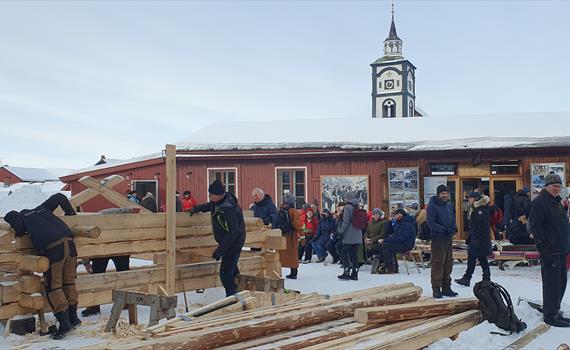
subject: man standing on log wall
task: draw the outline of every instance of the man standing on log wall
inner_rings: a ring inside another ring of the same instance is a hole
[[[432,237],[431,246],[431,281],[434,298],[438,299],[444,296],[453,297],[459,295],[451,289],[451,274],[453,265],[452,242],[453,236],[457,231],[455,216],[448,203],[449,197],[449,193],[446,185],[439,185],[436,190],[437,195],[432,197],[427,208],[427,222],[431,232]]]
[[[62,339],[74,327],[82,323],[77,316],[78,295],[75,284],[77,259],[77,253],[71,229],[60,219],[52,213],[59,206],[63,209],[66,215],[76,215],[69,201],[65,195],[59,193],[52,196],[33,210],[12,211],[6,214],[4,219],[14,230],[17,237],[29,234],[33,247],[38,250],[39,254],[49,259],[49,269],[44,275],[47,298],[59,323],[59,328],[51,337],[55,339]]]
[[[237,286],[234,280],[239,273],[237,264],[245,241],[245,224],[242,211],[237,202],[237,198],[232,194],[225,191],[225,187],[220,180],[216,180],[208,187],[210,202],[195,206],[191,209],[190,214],[201,212],[210,212],[213,233],[218,245],[214,251],[212,257],[217,261],[221,259],[220,275],[220,279],[226,291],[226,296],[230,296],[237,293]]]

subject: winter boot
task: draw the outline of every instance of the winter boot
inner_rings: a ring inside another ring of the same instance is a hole
[[[290,274],[285,276],[286,278],[291,279],[297,279],[297,277],[298,269],[296,268],[291,268],[291,270]]]
[[[563,327],[565,328],[570,327],[570,322],[565,321],[557,314],[556,316],[550,317],[545,316],[544,319],[544,321],[545,323],[554,327]]]
[[[470,286],[470,279],[464,276],[460,279],[455,279],[454,281],[458,284],[468,287]]]
[[[379,271],[381,272],[378,273],[383,274],[397,274],[398,272],[394,266],[385,266],[385,268]]]
[[[318,258],[317,263],[321,263],[325,261],[325,257],[321,257],[323,258]]]
[[[458,293],[454,292],[451,288],[450,286],[447,286],[442,288],[442,295],[448,297],[457,297],[458,295]]]
[[[432,288],[433,294],[433,298],[437,299],[441,299],[443,296],[442,291],[441,293],[441,288]]]
[[[56,340],[60,340],[64,338],[71,330],[72,326],[69,320],[69,316],[67,310],[66,310],[62,312],[58,312],[54,313],[54,315],[58,321],[59,325],[58,329],[51,337]]]
[[[69,320],[73,328],[74,328],[80,325],[81,324],[81,320],[78,318],[77,313],[77,304],[75,305],[70,305],[68,308],[68,314]]]
[[[564,315],[560,310],[558,313],[559,318],[566,322],[569,322],[570,324],[570,318],[564,317]]]
[[[96,306],[91,306],[86,308],[81,312],[81,316],[83,317],[87,317],[101,313],[99,304]]]
[[[359,269],[353,269],[351,270],[350,279],[353,280],[357,281],[358,279],[358,273]]]
[[[340,275],[336,277],[341,280],[349,280],[350,278],[349,271],[350,273],[350,268],[344,268],[343,273]]]

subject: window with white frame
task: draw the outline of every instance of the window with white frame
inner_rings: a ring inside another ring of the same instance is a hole
[[[216,179],[221,181],[224,185],[227,192],[234,194],[237,198],[237,168],[208,168],[208,185],[212,183]]]
[[[290,193],[296,198],[296,208],[300,209],[306,201],[306,180],[305,176],[306,172],[306,168],[276,168],[277,186],[277,202],[282,204],[284,195]]]

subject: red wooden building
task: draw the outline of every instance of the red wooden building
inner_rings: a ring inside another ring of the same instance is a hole
[[[462,211],[466,194],[476,188],[489,194],[491,200],[501,206],[505,192],[528,186],[539,190],[541,171],[555,170],[568,179],[570,153],[570,126],[564,126],[545,135],[521,127],[489,132],[485,128],[475,131],[458,132],[463,126],[472,124],[454,120],[427,117],[422,119],[396,120],[377,119],[353,120],[351,125],[345,125],[347,119],[308,121],[303,122],[319,128],[325,134],[305,133],[302,128],[291,134],[290,122],[239,123],[208,126],[191,136],[192,142],[184,142],[177,145],[177,191],[190,190],[198,202],[207,201],[207,186],[215,178],[220,178],[226,184],[227,190],[236,194],[243,208],[247,208],[251,202],[251,190],[259,186],[279,204],[284,193],[291,192],[297,197],[299,205],[316,199],[323,203],[323,192],[327,190],[327,178],[359,178],[366,195],[365,203],[369,209],[376,207],[386,210],[390,207],[401,206],[414,209],[425,202],[424,196],[433,190],[425,187],[429,180],[443,176],[450,189],[459,224],[463,222]],[[86,174],[100,179],[113,174],[120,174],[128,180],[115,188],[121,192],[135,188],[142,197],[148,190],[156,194],[158,206],[162,205],[165,195],[164,181],[165,171],[164,157],[159,153],[115,164],[95,166],[61,178],[71,186],[72,195],[84,189],[76,180]],[[85,204],[83,210],[92,211],[112,206],[103,199],[97,198]],[[570,120],[570,114],[554,114],[543,114],[542,119],[559,126],[561,121]],[[420,138],[422,130],[448,131],[452,134],[426,135],[425,139]],[[343,139],[333,132],[333,127],[344,133],[359,135]],[[521,116],[506,116],[504,123],[521,122]],[[497,136],[508,132],[517,136]],[[225,142],[208,142],[210,138]],[[283,141],[285,135],[290,141]]]

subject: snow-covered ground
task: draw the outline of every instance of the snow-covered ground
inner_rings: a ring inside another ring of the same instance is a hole
[[[511,295],[517,316],[527,323],[528,328],[521,333],[508,336],[494,335],[490,332],[502,330],[486,322],[460,334],[456,340],[445,339],[435,343],[427,348],[431,350],[466,349],[481,349],[490,350],[503,348],[517,339],[542,322],[541,314],[524,303],[516,305],[519,296],[534,300],[541,301],[540,267],[516,267],[509,271],[501,271],[494,265],[491,269],[493,280],[507,288]],[[431,297],[430,270],[426,269],[419,274],[416,269],[410,269],[410,275],[406,274],[403,262],[400,262],[400,273],[396,275],[370,275],[370,265],[365,265],[360,272],[358,281],[339,281],[336,276],[341,273],[338,265],[329,264],[328,260],[323,264],[314,263],[301,265],[299,271],[299,279],[286,281],[285,287],[303,292],[318,292],[324,294],[336,294],[393,283],[411,282],[423,288],[425,296]],[[111,310],[111,305],[103,305],[101,315],[83,318],[83,325],[62,341],[49,340],[35,335],[29,335],[24,337],[12,335],[0,338],[0,349],[9,348],[42,349],[72,349],[106,341],[112,336],[102,333]],[[559,328],[553,328],[528,345],[525,349],[555,349],[560,343],[570,343],[570,330]],[[187,293],[192,308],[223,298],[223,288],[207,289],[204,293]],[[473,297],[472,288],[453,285],[454,290],[458,292],[460,297]],[[139,306],[139,322],[142,326],[148,322],[149,308]],[[461,277],[466,268],[465,263],[454,264],[453,278]],[[568,316],[570,313],[570,296],[567,292],[563,302],[563,310]],[[178,299],[178,313],[184,312],[184,301],[181,293]],[[129,333],[140,332],[134,327],[118,327]],[[480,277],[481,270],[477,268],[472,282],[476,282]],[[123,311],[122,320],[128,320],[127,311]],[[284,274],[288,274],[288,269],[283,269]],[[50,314],[47,320],[53,320]]]
[[[54,194],[60,192],[69,197],[71,193],[68,191],[61,191],[65,184],[59,181],[50,181],[52,182],[38,183],[28,183],[24,182],[14,184],[8,187],[0,187],[0,217],[2,217],[8,212],[12,210],[20,211],[21,210],[34,208]]]

